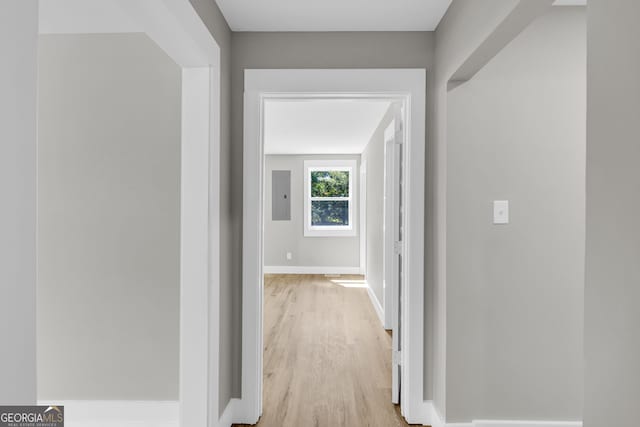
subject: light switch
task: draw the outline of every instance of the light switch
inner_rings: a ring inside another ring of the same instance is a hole
[[[496,200],[493,202],[494,210],[494,217],[493,224],[509,224],[509,202],[506,200]]]
[[[292,260],[292,254],[291,252],[287,252],[286,255],[286,259],[288,260]]]

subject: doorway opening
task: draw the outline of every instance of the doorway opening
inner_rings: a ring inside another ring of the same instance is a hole
[[[401,414],[408,423],[421,423],[423,419],[423,387],[424,287],[423,283],[424,223],[425,70],[247,70],[245,76],[243,294],[242,397],[234,410],[237,423],[255,424],[263,413],[263,375],[274,375],[272,362],[279,357],[277,351],[263,358],[263,349],[273,350],[278,332],[274,328],[272,312],[267,317],[269,324],[264,324],[265,303],[276,310],[283,308],[270,298],[284,291],[314,292],[328,289],[347,300],[352,287],[364,287],[371,300],[377,330],[384,334],[383,326],[393,331],[393,352],[389,341],[388,367],[394,367],[380,388],[389,387],[385,397],[391,409],[391,402],[398,403]],[[362,111],[367,103],[382,106],[385,123],[381,119],[378,128],[382,153],[377,160],[356,151],[341,155],[323,143],[323,152],[306,156],[302,153],[282,159],[274,157],[267,146],[271,108],[290,107],[296,103],[320,104],[329,102],[358,105]],[[386,233],[379,233],[385,259],[380,289],[372,289],[363,276],[367,269],[367,229],[367,195],[373,188],[386,197],[381,214]],[[287,243],[299,252],[280,247],[278,239],[264,236],[270,224],[277,221],[291,226],[300,237],[298,244]],[[339,321],[314,335],[313,328],[306,330],[303,321],[295,321],[284,327],[297,326],[299,331],[308,331],[288,336],[297,348],[304,342],[314,343],[322,334],[341,333]],[[338,239],[334,247],[303,253],[307,246]],[[301,297],[313,303],[307,310],[321,316],[317,309],[324,303],[307,295]],[[305,389],[287,390],[294,402]],[[336,395],[344,394],[349,386],[336,383]],[[295,364],[289,368],[301,374],[306,367]],[[381,182],[373,187],[369,177],[372,173]],[[309,265],[323,256],[336,258]],[[337,349],[335,354],[327,354],[327,362],[330,366],[332,356],[340,357]],[[324,307],[329,314],[334,307],[330,303]],[[265,300],[264,286],[269,290],[269,300]],[[291,276],[271,276],[275,273],[285,273]],[[358,260],[344,261],[355,254]],[[272,256],[283,258],[274,264]],[[265,268],[265,253],[270,259]]]
[[[397,248],[401,243],[399,221],[394,221],[397,231],[384,226],[384,204],[398,203],[388,211],[400,213],[400,179],[396,181],[397,189],[384,185],[384,177],[394,175],[388,168],[394,164],[384,160],[386,141],[400,153],[403,145],[402,136],[394,140],[395,132],[385,135],[387,129],[404,120],[401,114],[402,99],[365,97],[356,98],[296,97],[270,95],[264,101],[264,209],[263,250],[265,279],[264,286],[264,332],[263,413],[259,426],[311,425],[318,419],[322,425],[355,425],[368,421],[388,425],[404,424],[391,403],[399,404],[400,359],[391,357],[401,349],[397,298],[400,282],[400,269],[384,281],[384,244]],[[394,340],[383,329],[385,314],[396,322],[386,327]],[[385,239],[383,230],[388,228],[395,242]]]

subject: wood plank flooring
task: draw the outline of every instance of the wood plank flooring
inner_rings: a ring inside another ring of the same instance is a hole
[[[392,427],[408,425],[401,416],[398,408],[391,403],[391,337],[383,328],[370,302],[365,288],[350,287],[362,283],[363,276],[326,277],[319,275],[269,275],[265,277],[264,362],[264,382],[263,415],[258,423],[260,427]]]

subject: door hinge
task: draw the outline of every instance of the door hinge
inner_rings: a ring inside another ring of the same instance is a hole
[[[402,255],[403,247],[403,242],[401,241],[395,241],[394,244],[394,253],[397,255]]]
[[[402,352],[400,351],[393,351],[393,364],[396,365],[402,365]]]

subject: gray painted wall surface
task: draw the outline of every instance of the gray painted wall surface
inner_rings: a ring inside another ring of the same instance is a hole
[[[637,426],[640,415],[638,400],[640,393],[640,336],[638,332],[640,313],[638,306],[640,299],[640,229],[638,225],[640,206],[640,146],[639,142],[640,92],[640,50],[638,46],[640,31],[637,20],[640,15],[640,3],[635,0],[590,0],[588,7],[588,95],[586,284],[585,297],[585,344],[586,359],[585,382],[585,427],[617,426],[624,427]]]
[[[237,154],[237,149],[231,145],[231,31],[225,19],[214,0],[190,0],[192,5],[210,31],[220,48],[221,81],[220,130],[220,169],[219,174],[220,192],[220,311],[219,315],[220,327],[219,338],[220,342],[219,377],[219,412],[221,416],[232,397],[240,397],[240,381],[241,369],[239,356],[241,343],[241,313],[239,314],[241,299],[241,238],[242,212],[233,211],[232,200],[235,192],[240,192],[241,198],[242,180],[241,174],[239,183],[235,183],[234,179],[238,179],[237,171],[233,170],[232,153]]]
[[[304,237],[304,160],[331,160],[335,159],[359,161],[360,156],[321,155],[317,156],[287,155],[270,155],[265,158],[264,259],[265,266],[293,266],[316,267],[324,266],[335,267],[351,267],[358,268],[360,264],[360,236],[338,237]],[[291,170],[291,221],[271,221],[271,214],[271,174],[272,170]],[[353,216],[356,221],[356,227],[359,231],[359,171],[354,170],[353,194],[356,205]],[[292,252],[292,260],[286,260],[286,252]]]
[[[295,32],[279,33],[232,33],[232,150],[230,165],[233,174],[232,213],[240,222],[242,217],[242,156],[243,134],[243,90],[245,69],[295,68],[426,68],[428,79],[432,76],[430,72],[434,65],[434,54],[435,40],[433,32],[361,32],[299,33]],[[232,255],[234,276],[234,302],[232,323],[234,327],[234,358],[241,360],[241,261],[242,239],[241,228],[234,235],[234,251]],[[427,383],[425,387],[425,398],[430,398],[431,377],[425,373]],[[235,371],[235,389],[240,391],[240,373]],[[431,239],[427,236],[427,252],[434,250],[430,246]],[[428,179],[431,179],[431,171],[427,170]],[[426,264],[426,270],[430,270],[430,265]],[[431,330],[427,323],[426,331]]]
[[[41,37],[39,49],[38,238],[38,398],[52,400],[178,400],[179,324],[180,167],[181,69],[144,34],[118,35],[58,35]]]
[[[448,93],[447,253],[447,422],[466,422],[479,419],[582,420],[583,317],[586,106],[586,15],[584,7],[562,7],[540,17],[501,52],[469,82]],[[510,200],[511,222],[505,226],[492,225],[492,200]]]
[[[393,107],[390,107],[372,136],[361,156],[362,165],[366,162],[366,275],[367,283],[384,309],[384,290],[383,286],[384,276],[384,169],[385,164],[384,151],[385,142],[384,137],[385,130],[393,120],[395,115]]]
[[[446,376],[447,338],[446,324],[447,298],[447,118],[447,83],[453,74],[510,13],[523,2],[540,1],[536,0],[454,0],[435,32],[435,70],[428,82],[428,99],[430,110],[427,120],[428,141],[427,150],[427,167],[428,171],[427,186],[427,235],[428,249],[426,255],[427,288],[425,294],[425,309],[427,313],[427,338],[425,380],[425,398],[432,398],[436,409],[442,417],[447,418],[446,391]],[[427,377],[433,372],[432,383]],[[427,344],[433,342],[432,347]]]
[[[36,400],[36,200],[36,111],[38,4],[33,0],[5,0],[0,3],[0,51],[2,55],[0,73],[0,191],[2,197],[2,208],[0,214],[0,338],[0,405],[23,405],[34,404]]]

